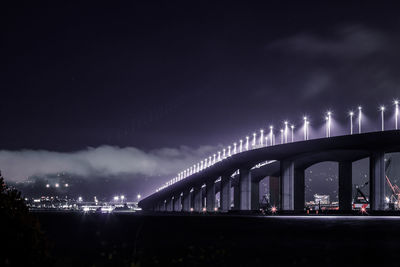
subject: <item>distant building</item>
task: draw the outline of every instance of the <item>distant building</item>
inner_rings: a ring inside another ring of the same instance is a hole
[[[314,202],[317,204],[327,205],[330,204],[330,196],[328,195],[321,195],[315,194],[314,197]]]

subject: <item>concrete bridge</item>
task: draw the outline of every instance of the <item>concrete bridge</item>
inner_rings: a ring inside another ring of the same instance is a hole
[[[250,150],[235,154],[222,160],[207,168],[175,183],[151,195],[139,202],[139,206],[144,210],[154,211],[199,212],[205,210],[209,212],[227,212],[232,209],[243,211],[257,210],[259,205],[259,182],[266,177],[270,178],[271,203],[283,211],[303,211],[305,202],[304,195],[305,184],[304,179],[306,169],[315,164],[327,161],[339,162],[339,210],[348,211],[352,209],[352,162],[369,157],[370,163],[370,209],[375,210],[383,210],[385,206],[385,168],[384,157],[385,153],[400,152],[400,130],[387,131],[349,135],[309,140],[277,145]],[[216,207],[216,195],[219,191],[220,195],[220,207]],[[233,208],[231,204],[231,189],[233,193]]]

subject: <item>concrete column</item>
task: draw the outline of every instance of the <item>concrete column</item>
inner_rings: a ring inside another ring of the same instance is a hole
[[[174,197],[173,206],[173,211],[176,212],[180,212],[181,210],[181,196],[179,195]]]
[[[216,199],[215,198],[215,185],[214,181],[211,181],[206,184],[206,210],[209,212],[214,212]]]
[[[240,169],[239,180],[240,200],[240,210],[244,211],[247,210],[251,210],[251,176],[250,169]]]
[[[283,160],[285,161],[281,161],[281,181],[280,179],[281,185],[281,209],[287,211],[294,210],[294,162],[292,161],[287,161]]]
[[[352,162],[339,162],[339,209],[343,211],[351,211],[352,209]]]
[[[184,212],[190,212],[190,198],[191,200],[190,190],[185,190],[182,197],[183,199],[182,203],[182,207]]]
[[[259,182],[258,180],[255,180],[251,181],[251,210],[259,210],[260,206],[259,187]]]
[[[371,210],[384,210],[385,208],[385,168],[384,155],[386,154],[382,153],[374,153],[370,158],[370,206]]]
[[[233,209],[236,210],[240,210],[240,191],[238,183],[237,185],[234,185],[233,202],[234,206]]]
[[[295,167],[294,174],[294,210],[298,212],[303,212],[305,207],[305,170],[303,169],[296,169]]]
[[[279,184],[280,182],[279,177],[275,177],[271,176],[269,178],[269,183],[270,199],[270,203],[272,206],[279,207],[280,199],[280,188],[279,190],[280,184]]]
[[[160,202],[160,211],[165,212],[166,210],[166,205],[165,201],[161,201],[163,202]]]
[[[194,187],[194,192],[193,190],[194,196],[194,211],[197,212],[201,212],[202,208],[202,190],[201,186],[197,186],[199,187]]]
[[[173,198],[171,197],[172,198],[168,199],[166,205],[167,203],[167,211],[169,212],[173,211]]]
[[[228,212],[230,208],[231,196],[231,184],[230,175],[223,175],[221,178],[221,182],[220,201],[220,207],[222,212]]]

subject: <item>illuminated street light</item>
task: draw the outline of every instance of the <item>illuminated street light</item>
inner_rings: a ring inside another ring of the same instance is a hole
[[[302,119],[304,120],[304,124],[303,128],[304,132],[304,140],[307,140],[307,127],[308,129],[307,124],[308,124],[307,121],[307,117],[306,116]]]
[[[288,123],[286,120],[284,123],[285,126],[284,131],[284,138],[286,144],[288,141]]]
[[[256,145],[256,133],[253,133],[253,136],[252,147],[253,149]]]
[[[213,164],[217,163],[216,162],[216,154],[213,154]]]
[[[311,122],[307,121],[306,122],[306,139],[309,140],[309,123]]]
[[[327,137],[331,137],[331,116],[332,114],[329,110],[327,113]]]
[[[114,198],[114,201],[118,201],[119,200],[119,196],[114,196],[113,200]]]
[[[284,138],[283,134],[284,136],[283,132],[285,131],[282,129],[280,131],[281,135],[280,133],[281,139],[281,144],[283,144]]]
[[[58,188],[59,186],[58,182],[57,184],[56,182],[55,187]]]
[[[359,111],[358,116],[358,131],[360,135],[362,131],[362,108],[360,105],[358,108]]]
[[[399,101],[397,100],[394,101],[395,109],[395,129],[398,130],[398,125],[399,109]]]
[[[242,152],[243,150],[243,141],[241,138],[239,146],[239,152]]]
[[[46,184],[46,188],[49,188],[51,186],[48,184]]]
[[[246,136],[246,141],[245,148],[247,152],[249,149],[249,138],[250,137]]]
[[[221,151],[218,151],[218,161],[222,160],[221,159]]]
[[[207,160],[209,159],[205,158],[204,161],[204,165],[206,169],[208,167]]]
[[[272,147],[274,144],[274,137],[273,130],[273,126],[270,126],[270,143]]]
[[[67,183],[63,186],[68,187],[69,187],[69,184]]]
[[[267,148],[268,144],[268,136],[265,136],[265,145]]]
[[[259,141],[261,148],[263,146],[264,136],[264,131],[262,128],[260,131],[260,141]]]
[[[200,166],[200,170],[203,170],[204,164],[203,166],[203,161],[201,159]]]
[[[294,125],[291,125],[291,142],[294,142],[294,127],[295,129]]]
[[[384,117],[385,107],[383,106],[380,107],[381,115],[381,130],[384,131]]]
[[[138,201],[140,198],[141,200],[141,195],[139,193],[137,196]]]
[[[225,159],[226,157],[226,150],[227,149],[223,148],[223,153],[222,158]]]
[[[237,143],[235,143],[237,142],[233,143],[234,148],[233,149],[233,154],[236,154],[237,152]]]
[[[208,166],[211,166],[212,164],[212,159],[211,161],[212,157],[210,156],[209,155],[208,162],[209,162]]]
[[[228,157],[232,156],[231,155],[231,146],[228,146]]]
[[[354,112],[352,111],[349,112],[350,120],[350,133],[352,136],[353,132],[353,122]]]
[[[81,196],[78,197],[78,202],[82,202],[83,200]]]
[[[121,201],[123,201],[125,198],[125,196],[123,195],[120,196]]]

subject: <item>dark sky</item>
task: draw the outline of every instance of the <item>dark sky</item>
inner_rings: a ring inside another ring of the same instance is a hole
[[[16,3],[9,2],[1,7],[1,62],[0,149],[10,151],[23,149],[67,152],[105,145],[123,147],[133,147],[146,151],[184,146],[196,148],[206,145],[228,144],[260,128],[265,128],[270,124],[280,125],[285,118],[299,126],[304,113],[310,115],[316,128],[323,124],[323,113],[331,108],[339,124],[345,124],[347,112],[361,103],[372,122],[379,119],[378,105],[384,104],[390,107],[392,99],[400,96],[399,80],[400,44],[398,6],[397,2],[337,1],[269,1],[261,5],[242,2],[187,1],[183,2],[113,1],[107,3],[81,1],[74,3],[60,1]],[[378,120],[372,128],[380,126]]]

